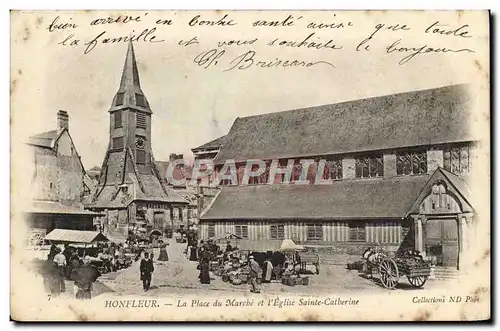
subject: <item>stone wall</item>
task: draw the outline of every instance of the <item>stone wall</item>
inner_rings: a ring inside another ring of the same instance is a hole
[[[35,147],[35,171],[33,181],[33,195],[34,199],[41,200],[58,201],[64,204],[71,205],[79,205],[82,201],[84,190],[84,184],[83,180],[84,172],[79,158],[68,134],[65,131],[59,139],[54,150],[43,148]]]

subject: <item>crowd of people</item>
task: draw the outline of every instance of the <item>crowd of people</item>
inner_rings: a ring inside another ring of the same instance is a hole
[[[131,236],[122,244],[109,243],[99,244],[93,248],[86,248],[82,255],[77,248],[67,245],[62,249],[52,244],[48,257],[43,266],[44,285],[50,294],[56,296],[66,291],[65,280],[70,280],[74,282],[75,298],[80,299],[90,299],[94,282],[100,277],[101,273],[120,269],[122,261],[126,260],[125,256],[126,252],[133,252],[135,261],[140,260],[139,269],[144,292],[150,290],[155,261],[153,250],[159,248],[158,261],[168,261],[167,243],[158,237],[152,237],[147,241],[141,241],[136,237]],[[213,266],[228,266],[240,268],[244,265],[249,270],[248,281],[251,286],[251,292],[260,293],[260,284],[264,275],[270,280],[272,265],[267,259],[263,271],[260,264],[256,261],[255,257],[251,255],[242,262],[238,259],[238,249],[232,246],[230,239],[226,243],[224,250],[212,239],[198,241],[198,232],[190,226],[187,231],[180,229],[181,235],[186,238],[187,246],[185,253],[190,261],[197,261],[198,277],[200,284],[210,284],[210,272]]]
[[[41,272],[47,293],[52,296],[59,296],[62,292],[66,292],[65,280],[68,279],[74,282],[75,294],[76,299],[90,299],[93,284],[101,274],[92,264],[90,255],[86,255],[83,259],[79,257],[77,250],[67,245],[62,249],[52,244],[47,258],[43,263]]]

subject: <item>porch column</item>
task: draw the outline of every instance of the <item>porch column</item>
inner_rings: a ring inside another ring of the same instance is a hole
[[[412,217],[414,221],[414,233],[415,237],[414,238],[414,242],[415,250],[420,250],[418,251],[423,252],[423,233],[422,220],[419,215],[412,215]]]
[[[459,222],[459,248],[461,253],[465,252],[468,248],[468,232],[466,220],[466,216],[464,215],[459,214],[458,216]]]
[[[472,263],[473,259],[471,255],[470,249],[472,246],[472,241],[474,240],[472,226],[472,214],[465,214],[459,215],[460,233],[460,242],[459,240],[460,251],[459,266],[460,270],[466,269]]]

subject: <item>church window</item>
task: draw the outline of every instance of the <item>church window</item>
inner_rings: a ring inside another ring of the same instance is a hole
[[[396,167],[397,175],[423,174],[427,173],[427,151],[419,151],[417,152],[401,152],[396,154]]]
[[[136,150],[136,160],[137,164],[145,164],[146,162],[146,152],[143,150]]]
[[[124,101],[124,93],[118,93],[116,99],[116,106],[120,106],[123,105]]]
[[[270,167],[266,166],[266,170],[260,175],[259,176],[255,176],[249,177],[249,181],[248,184],[251,185],[266,184],[269,173],[269,168]],[[253,163],[251,171],[254,172],[259,171],[259,165]]]
[[[111,140],[113,141],[113,145],[112,143],[114,149],[122,149],[124,146],[124,138],[122,137],[115,137]]]
[[[136,115],[136,127],[139,128],[146,128],[146,114],[145,114],[141,112],[137,112]]]
[[[144,96],[140,94],[135,94],[136,101],[136,105],[142,107],[146,107]]]
[[[323,173],[323,179],[327,180],[328,179],[336,180],[337,179],[342,179],[342,159],[340,158],[333,158],[335,159],[326,160],[325,167]]]
[[[446,148],[443,152],[443,163],[444,169],[457,174],[469,172],[470,165],[469,146],[462,146],[460,147]]]
[[[116,111],[114,114],[114,128],[121,128],[122,126],[122,112],[120,111]]]
[[[358,157],[355,161],[355,174],[356,178],[362,178],[379,177],[383,176],[384,172],[383,159],[382,155],[367,155],[369,156]]]

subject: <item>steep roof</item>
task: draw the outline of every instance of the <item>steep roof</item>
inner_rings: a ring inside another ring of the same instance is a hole
[[[236,119],[226,138],[225,143],[214,162],[219,165],[229,158],[239,161],[251,159],[264,159],[298,157],[356,152],[403,147],[474,140],[469,129],[472,114],[468,104],[470,98],[466,85],[454,85],[437,88],[396,94],[307,108],[240,118]]]
[[[138,69],[134,50],[132,42],[130,40],[128,47],[124,65],[119,89],[113,100],[112,105],[109,111],[112,112],[112,111],[124,108],[132,108],[148,113],[152,113],[146,97],[141,88]]]
[[[45,132],[29,137],[27,144],[33,145],[41,147],[52,148],[52,144],[54,140],[56,140],[59,135],[59,131],[57,130],[53,130]]]
[[[106,183],[101,182],[93,195],[92,201],[86,204],[86,208],[126,208],[131,202],[136,200],[156,202],[162,202],[188,204],[189,202],[180,195],[163,183],[159,173],[152,166],[152,173],[143,173],[138,170],[134,164],[133,154],[129,148],[122,152],[108,152],[103,163],[108,167],[104,166],[101,180],[106,180]],[[127,187],[127,194],[122,189],[122,183]],[[109,166],[115,164],[121,165],[119,167],[113,166]],[[112,180],[116,178],[119,182]],[[158,163],[154,162],[155,166]]]
[[[227,135],[225,135],[220,137],[206,143],[195,148],[191,149],[194,152],[206,149],[219,148],[223,145],[224,145]]]
[[[398,219],[403,218],[417,196],[423,188],[429,177],[428,175],[372,179],[359,179],[335,181],[330,185],[271,185],[223,187],[213,203],[199,219],[204,220],[244,220],[255,219],[278,220],[294,220],[307,219],[312,220],[365,219]]]
[[[466,182],[467,180],[440,167],[439,167],[429,176],[428,180],[414,200],[406,214],[407,215],[420,213],[421,205],[425,198],[430,194],[435,183],[443,181],[446,183],[451,184],[447,188],[448,193],[452,193],[457,198],[463,213],[464,212],[471,212],[474,208],[472,204],[472,194]]]
[[[472,200],[472,194],[465,180],[457,175],[447,170],[440,168],[439,168],[443,173],[447,179],[451,182],[466,201],[470,204],[471,204]]]

